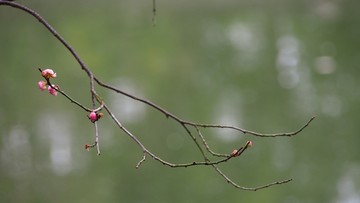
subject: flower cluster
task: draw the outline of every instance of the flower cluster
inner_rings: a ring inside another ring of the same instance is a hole
[[[40,81],[38,82],[38,86],[41,91],[43,91],[47,89],[50,94],[54,96],[58,96],[57,95],[58,86],[56,85],[52,85],[48,82],[51,78],[55,78],[56,77],[56,73],[51,69],[46,69],[41,71],[41,75],[47,80],[45,81]]]
[[[77,104],[87,111],[90,111],[89,115],[87,116],[92,123],[94,123],[104,116],[104,114],[100,112],[97,112],[101,110],[103,106],[97,109],[92,110],[88,110],[80,104],[79,104],[73,100],[63,92],[61,91],[60,90],[58,85],[53,85],[55,84],[50,83],[50,79],[51,79],[56,77],[56,73],[51,69],[47,69],[43,70],[39,68],[40,73],[41,71],[41,76],[46,80],[44,81],[42,80],[38,82],[38,88],[42,91],[43,91],[47,90],[51,95],[56,96],[57,96],[58,92],[59,92],[75,103]],[[98,151],[98,155],[100,154],[98,142],[98,134],[96,131],[96,141],[93,145],[85,144],[85,148],[88,152],[91,148],[97,146]],[[97,128],[97,125],[94,126]]]

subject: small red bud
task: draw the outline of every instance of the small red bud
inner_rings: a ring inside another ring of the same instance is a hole
[[[238,150],[234,149],[231,153],[230,156],[238,156]]]
[[[88,152],[90,150],[91,146],[89,144],[85,144],[85,148]]]

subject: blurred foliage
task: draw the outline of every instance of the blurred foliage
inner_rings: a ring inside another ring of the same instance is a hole
[[[36,82],[41,79],[37,67],[52,67],[59,75],[54,81],[64,90],[85,105],[90,105],[89,81],[66,49],[31,16],[9,7],[0,6],[0,130],[0,194],[2,202],[198,202],[360,202],[360,187],[359,112],[360,94],[358,90],[360,78],[359,58],[360,37],[358,0],[346,0],[286,1],[282,0],[260,1],[201,1],[157,1],[157,25],[152,27],[152,6],[151,1],[58,1],[36,1],[22,2],[39,13],[69,42],[98,77],[119,88],[151,100],[182,118],[198,122],[232,124],[254,131],[274,133],[296,130],[313,115],[317,116],[316,120],[298,136],[291,138],[261,139],[224,130],[205,130],[204,134],[215,151],[229,153],[247,140],[252,140],[255,145],[242,156],[220,167],[239,184],[251,187],[277,180],[293,178],[293,182],[259,191],[255,193],[236,190],[228,184],[210,168],[203,167],[180,169],[171,169],[149,159],[136,171],[135,166],[142,156],[138,147],[106,117],[99,123],[102,155],[98,157],[95,151],[86,152],[82,146],[93,141],[93,127],[87,119],[86,114],[61,96],[55,97],[38,90]],[[191,140],[180,127],[157,112],[120,95],[98,89],[101,95],[115,111],[120,120],[152,150],[161,157],[176,162],[189,162],[200,158]]]

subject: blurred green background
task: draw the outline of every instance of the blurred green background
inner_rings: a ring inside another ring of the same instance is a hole
[[[227,154],[250,139],[255,145],[240,158],[219,167],[241,186],[252,187],[283,179],[294,178],[292,182],[256,192],[247,192],[235,189],[209,167],[197,167],[182,169],[171,169],[148,158],[137,171],[135,166],[142,156],[141,151],[107,116],[99,122],[102,156],[96,156],[96,151],[85,152],[84,145],[94,141],[94,128],[86,117],[86,113],[61,96],[55,97],[38,90],[37,83],[41,78],[37,68],[53,67],[58,76],[54,81],[66,92],[85,105],[90,106],[89,80],[71,55],[36,19],[16,9],[0,5],[0,202],[157,202],[191,203],[210,202],[315,202],[360,203],[360,127],[359,123],[360,103],[360,14],[358,10],[360,3],[356,0],[329,0],[301,1],[289,0],[249,1],[227,0],[219,1],[157,0],[157,26],[152,26],[152,0],[95,1],[45,1],[22,1],[43,16],[74,48],[98,78],[119,88],[154,102],[182,118],[198,122],[236,125],[254,131],[271,133],[295,131],[315,114],[317,119],[299,135],[291,138],[258,138],[227,130],[205,129],[203,133],[215,151]],[[120,95],[98,88],[97,90],[117,115],[120,121],[154,152],[164,159],[178,163],[201,160],[194,144],[178,125],[152,109]]]

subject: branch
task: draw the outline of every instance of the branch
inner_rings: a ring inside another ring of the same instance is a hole
[[[277,181],[260,186],[256,187],[244,187],[237,184],[224,174],[219,168],[214,165],[213,164],[213,168],[230,184],[236,188],[243,190],[251,191],[255,191],[267,188],[275,185],[279,185],[287,183],[291,181],[292,181],[292,179],[288,179],[280,181]]]
[[[71,97],[56,85],[52,84],[49,77],[44,77],[46,80],[46,84],[77,106],[85,111],[90,113],[88,117],[94,123],[95,131],[95,140],[93,145],[86,144],[84,148],[88,150],[96,146],[98,155],[100,155],[98,120],[104,114],[96,112],[104,109],[111,118],[117,127],[129,137],[140,149],[143,153],[142,159],[137,163],[136,168],[139,168],[148,156],[160,163],[169,167],[175,168],[184,167],[182,168],[197,166],[210,166],[224,179],[233,186],[239,189],[254,191],[289,182],[291,179],[269,183],[262,186],[252,188],[240,186],[223,173],[218,166],[240,156],[253,144],[249,140],[246,144],[233,151],[229,154],[217,153],[213,151],[206,141],[205,136],[201,133],[201,128],[218,128],[223,129],[225,128],[241,132],[242,133],[260,137],[289,137],[297,135],[301,132],[313,121],[315,117],[313,117],[298,130],[293,132],[268,134],[266,133],[260,133],[243,129],[239,127],[225,125],[197,123],[182,119],[151,101],[133,95],[103,82],[93,74],[85,63],[70,45],[49,23],[36,12],[29,8],[21,4],[15,2],[0,0],[0,5],[9,6],[23,11],[29,14],[38,20],[72,55],[89,78],[90,85],[89,89],[91,94],[92,108],[88,108],[83,105]],[[154,109],[166,117],[171,119],[179,124],[194,143],[203,160],[199,161],[193,161],[186,163],[174,163],[165,160],[151,151],[133,134],[126,128],[122,124],[102,98],[96,92],[94,83],[105,89],[115,92],[142,103]],[[153,23],[155,26],[156,20],[156,1],[153,0]],[[96,106],[97,103],[101,105],[97,109]],[[192,133],[193,129],[197,133]],[[209,153],[212,157],[207,157]],[[199,142],[197,138],[201,138]],[[39,69],[41,73],[43,71]]]
[[[299,129],[293,132],[281,133],[272,133],[274,134],[266,133],[261,133],[247,130],[234,126],[224,125],[208,124],[194,123],[186,121],[185,122],[186,124],[198,127],[207,128],[222,128],[231,129],[242,132],[242,133],[247,134],[248,134],[260,137],[285,137],[285,136],[289,137],[294,136],[298,134],[306,128],[315,118],[315,116],[313,116]]]
[[[167,118],[171,118],[177,122],[178,122],[183,125],[187,125],[192,126],[196,128],[198,127],[205,128],[221,128],[230,129],[234,130],[239,131],[245,134],[248,134],[260,137],[282,137],[286,136],[289,137],[294,136],[298,134],[306,128],[315,118],[315,116],[311,117],[301,128],[297,130],[292,132],[282,133],[272,133],[274,134],[261,133],[244,129],[239,127],[227,125],[209,124],[205,124],[192,122],[190,121],[184,120],[178,117],[166,110],[154,103],[150,101],[136,96],[121,90],[109,85],[104,83],[95,77],[94,79],[97,83],[99,85],[107,89],[111,90],[115,92],[123,95],[137,101],[145,104],[151,107],[165,115]]]

